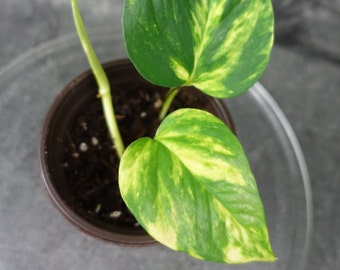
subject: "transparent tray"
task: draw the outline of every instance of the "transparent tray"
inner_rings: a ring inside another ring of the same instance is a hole
[[[237,134],[244,146],[254,172],[264,204],[272,247],[278,259],[275,263],[253,263],[241,265],[229,265],[206,262],[194,259],[184,254],[175,252],[161,245],[143,248],[122,247],[102,242],[81,233],[61,217],[57,210],[53,208],[45,193],[38,169],[38,146],[41,124],[50,104],[65,84],[89,67],[76,35],[72,34],[55,39],[41,45],[18,57],[0,71],[0,122],[1,126],[0,143],[0,269],[11,269],[31,268],[38,269],[159,269],[239,269],[264,270],[268,269],[297,270],[304,269],[310,242],[312,227],[312,214],[311,193],[307,168],[299,144],[289,123],[281,110],[266,90],[258,83],[243,95],[226,101],[235,122]],[[90,36],[101,61],[105,62],[126,57],[120,32],[104,31],[90,31]]]

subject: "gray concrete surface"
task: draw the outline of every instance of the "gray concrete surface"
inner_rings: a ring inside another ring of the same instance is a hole
[[[313,195],[314,230],[312,240],[312,248],[306,269],[315,270],[333,270],[340,269],[340,125],[340,0],[296,0],[276,1],[274,3],[277,16],[277,38],[269,66],[261,81],[282,108],[293,127],[301,144],[309,170]],[[39,269],[73,269],[98,269],[98,265],[105,269],[151,269],[148,265],[137,265],[132,261],[126,261],[127,268],[114,264],[114,258],[121,256],[122,250],[90,239],[78,237],[79,232],[64,223],[62,217],[46,214],[53,208],[42,199],[32,202],[29,198],[38,195],[43,189],[31,193],[31,189],[40,183],[25,183],[25,190],[19,190],[17,185],[12,185],[14,178],[25,178],[20,172],[21,168],[29,165],[11,163],[12,152],[8,144],[13,141],[16,145],[23,136],[6,137],[6,127],[1,127],[0,202],[0,270]],[[24,52],[54,38],[74,31],[69,5],[67,0],[0,0],[0,67],[4,68]],[[92,28],[105,27],[111,24],[119,24],[123,0],[111,0],[91,1],[80,1],[86,24]],[[42,232],[54,235],[56,241],[39,241]],[[158,262],[171,260],[172,256],[183,256],[164,252]],[[16,236],[21,242],[13,244],[11,225],[17,229]],[[17,116],[4,113],[0,117],[7,117],[20,124]],[[82,250],[79,254],[64,243],[71,243]],[[137,252],[140,257],[144,255],[143,251],[130,250],[127,252]],[[52,256],[47,258],[37,251],[44,251]],[[173,269],[197,269],[193,267],[177,268]],[[15,160],[26,161],[17,156]],[[113,257],[107,262],[106,257]],[[31,133],[30,138],[35,139]]]

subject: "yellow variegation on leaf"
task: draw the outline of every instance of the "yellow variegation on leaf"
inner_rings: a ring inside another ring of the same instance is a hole
[[[119,183],[122,196],[127,205],[138,221],[155,239],[173,249],[185,252],[195,257],[217,262],[240,263],[252,261],[271,261],[275,259],[270,246],[263,208],[256,184],[243,150],[237,138],[224,123],[214,116],[207,112],[195,109],[181,109],[167,116],[160,126],[154,138],[141,138],[130,145],[122,157],[119,173]]]
[[[140,73],[148,80],[158,85],[169,87],[176,87],[186,85],[193,85],[211,96],[224,98],[238,95],[245,91],[257,81],[262,74],[268,62],[273,42],[273,16],[271,0],[137,0],[126,0],[123,15],[123,31],[128,55]]]

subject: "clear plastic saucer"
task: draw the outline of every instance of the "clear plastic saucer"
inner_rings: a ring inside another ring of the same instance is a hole
[[[39,172],[38,155],[38,146],[41,124],[50,104],[62,88],[76,76],[89,68],[76,34],[72,34],[52,40],[37,47],[18,57],[0,70],[0,122],[1,126],[0,141],[0,268],[12,269],[13,261],[24,267],[28,259],[36,262],[35,269],[189,269],[202,269],[279,270],[297,270],[304,269],[310,242],[312,227],[312,213],[311,192],[308,173],[300,146],[286,117],[268,92],[258,83],[243,95],[225,101],[234,119],[237,134],[243,144],[256,178],[265,209],[270,238],[274,252],[278,259],[275,263],[252,263],[240,265],[217,264],[194,259],[184,254],[172,251],[162,245],[140,248],[123,247],[105,243],[85,235],[67,223],[52,206],[44,191]],[[90,36],[101,61],[106,62],[116,59],[126,58],[121,33],[110,30],[90,31]]]

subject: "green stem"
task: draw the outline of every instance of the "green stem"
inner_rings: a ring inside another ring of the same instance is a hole
[[[111,97],[110,86],[108,79],[96,55],[88,36],[79,11],[78,4],[78,0],[71,0],[71,2],[74,20],[77,32],[83,48],[98,85],[99,90],[99,95],[101,98],[104,114],[104,115],[109,132],[115,146],[117,153],[120,159],[125,149],[119,130],[115,115]]]
[[[163,120],[167,114],[170,107],[175,97],[178,93],[181,87],[179,85],[178,87],[174,87],[170,88],[168,92],[165,100],[162,107],[161,111],[159,115],[159,120]]]

